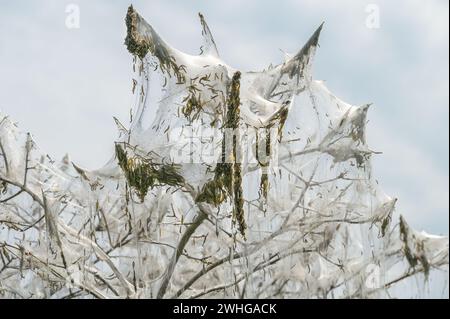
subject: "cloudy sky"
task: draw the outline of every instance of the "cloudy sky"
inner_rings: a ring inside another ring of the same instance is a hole
[[[448,0],[349,1],[302,0],[266,1],[212,1],[200,0],[166,1],[130,1],[168,42],[187,53],[198,53],[201,38],[197,12],[202,12],[210,25],[222,57],[230,65],[243,70],[257,70],[282,60],[282,51],[296,52],[320,23],[325,21],[314,69],[314,78],[326,81],[327,85],[336,95],[353,104],[375,103],[370,112],[368,139],[372,149],[384,152],[374,158],[375,174],[388,194],[399,197],[398,211],[406,216],[414,227],[439,234],[448,234],[449,198],[448,178],[449,104],[448,77],[449,57]],[[31,132],[42,149],[58,159],[68,152],[76,163],[87,168],[98,168],[111,156],[116,132],[112,115],[126,121],[131,103],[131,58],[123,44],[125,33],[124,17],[130,0],[126,1],[14,1],[0,0],[0,110],[10,115],[24,129]],[[66,28],[67,8],[71,3],[77,5],[80,11],[80,28]],[[368,22],[375,12],[379,11],[379,28],[370,28]]]

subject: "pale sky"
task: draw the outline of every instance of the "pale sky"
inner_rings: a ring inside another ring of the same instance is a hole
[[[212,30],[222,58],[231,66],[244,70],[257,70],[282,61],[283,51],[295,53],[321,22],[325,22],[314,66],[314,79],[324,80],[332,92],[347,102],[357,105],[374,102],[369,114],[368,139],[370,148],[384,153],[374,157],[374,173],[388,195],[399,198],[398,209],[416,229],[448,236],[449,208],[448,168],[449,116],[449,46],[448,41],[449,5],[447,0],[418,0],[374,1],[349,0],[219,1],[191,0],[175,1],[108,1],[104,0],[56,1],[14,1],[0,0],[0,110],[19,123],[22,129],[31,132],[41,148],[56,159],[68,152],[74,162],[91,170],[100,166],[113,154],[113,142],[117,136],[113,115],[126,122],[131,102],[131,57],[123,44],[126,31],[124,21],[127,7],[132,2],[135,7],[170,44],[185,52],[198,54],[201,38],[197,12],[202,12]],[[74,3],[80,8],[80,29],[66,28],[66,7]],[[368,4],[376,5],[379,10],[380,27],[373,29],[366,26]]]

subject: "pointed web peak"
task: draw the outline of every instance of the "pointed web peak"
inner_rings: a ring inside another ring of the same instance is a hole
[[[131,6],[128,9],[125,20],[127,31],[125,42],[126,47],[131,54],[136,55],[142,59],[143,59],[148,52],[154,55],[160,59],[169,54],[172,49],[158,34],[148,22]]]
[[[219,55],[215,41],[202,13],[198,13],[200,20],[200,22],[202,26],[202,29],[203,43],[200,49],[201,51],[200,55],[212,55],[216,57],[219,57]]]
[[[319,26],[314,33],[311,38],[314,42],[314,45],[317,45],[318,43],[318,42],[320,35],[321,32],[325,23],[324,20]]]
[[[137,29],[138,17],[138,13],[134,9],[132,5],[130,5],[127,11],[127,15],[126,15],[125,19],[127,30],[127,35],[125,39],[125,44],[130,53],[135,54],[143,58],[149,49],[141,42],[143,42],[139,37]]]
[[[368,110],[373,104],[374,103],[369,103],[365,104],[361,106],[360,107],[361,111],[363,111],[363,112]]]
[[[68,153],[67,153],[63,156],[62,161],[63,163],[67,165],[70,164],[71,160],[70,161],[70,157]]]
[[[324,23],[323,21],[318,28],[316,30],[305,44],[303,47],[296,56],[297,60],[298,59],[306,55],[308,55],[313,47],[317,47],[319,39]]]

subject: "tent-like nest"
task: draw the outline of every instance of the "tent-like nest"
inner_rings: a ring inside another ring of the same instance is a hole
[[[234,69],[221,60],[214,40],[204,18],[200,15],[204,43],[198,56],[188,55],[169,46],[131,6],[126,17],[127,33],[125,44],[134,57],[132,87],[135,103],[129,125],[116,121],[120,136],[115,142],[115,154],[108,164],[96,171],[88,171],[70,162],[68,157],[57,163],[38,148],[30,135],[20,131],[6,115],[0,115],[0,296],[23,298],[81,298],[86,297],[109,298],[225,297],[238,298],[366,298],[389,297],[393,286],[418,276],[424,281],[433,270],[448,270],[448,238],[419,233],[394,214],[396,199],[385,195],[373,176],[370,159],[374,153],[367,144],[365,130],[369,105],[353,106],[334,96],[321,81],[312,80],[311,68],[322,24],[297,54],[286,57],[285,63],[257,72],[245,72]]]

